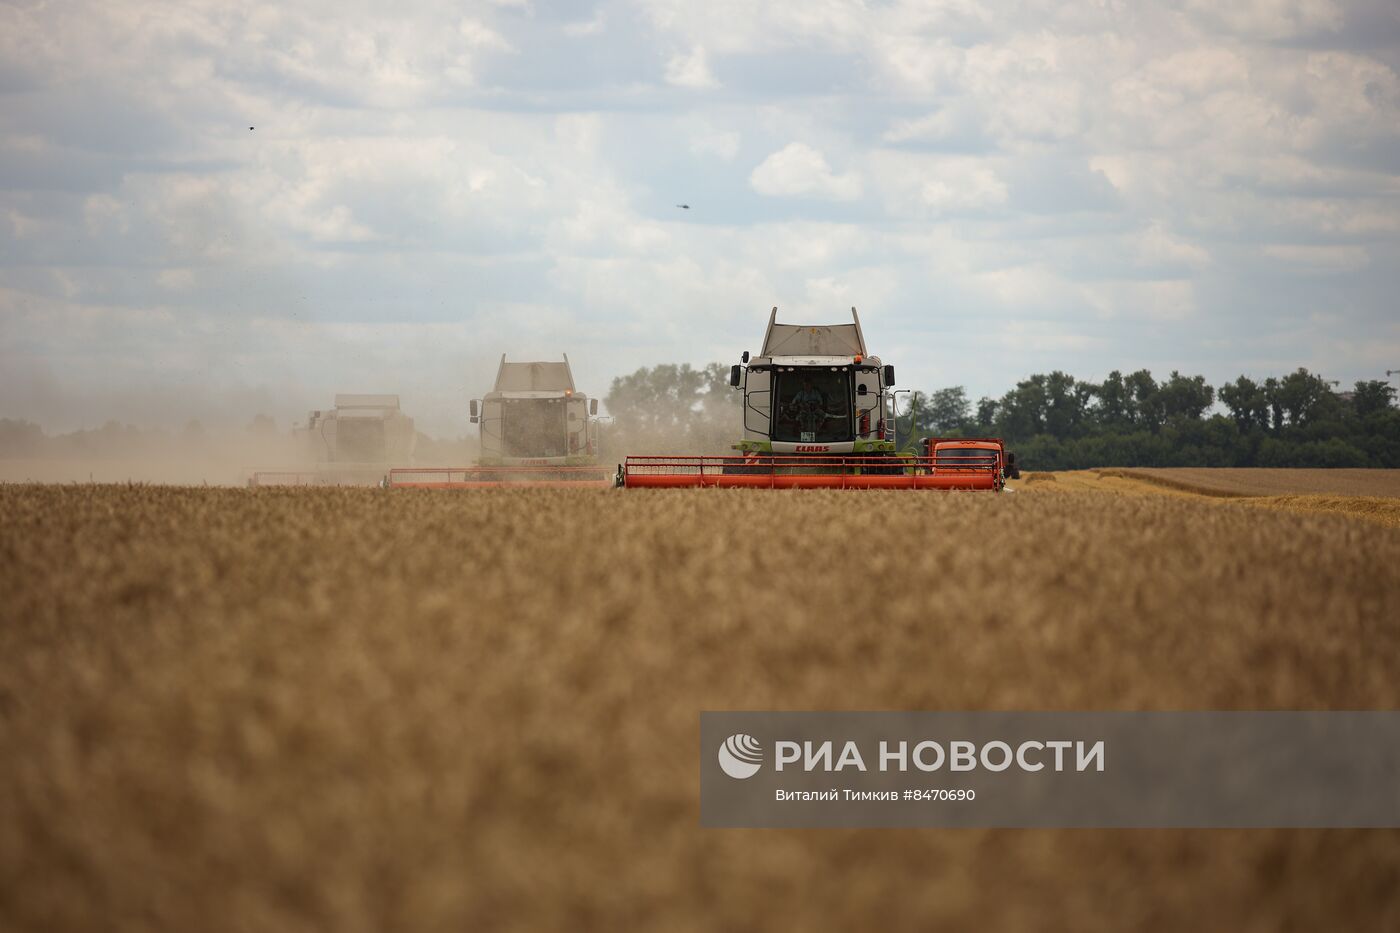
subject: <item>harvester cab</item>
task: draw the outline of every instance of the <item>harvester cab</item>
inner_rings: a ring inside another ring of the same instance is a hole
[[[390,471],[389,485],[455,488],[506,484],[531,485],[607,485],[608,475],[598,466],[598,401],[576,390],[567,354],[562,361],[511,362],[503,353],[492,390],[483,397],[469,402],[470,422],[479,426],[480,455],[476,466],[465,468],[422,468]]]
[[[868,353],[856,308],[851,308],[852,323],[816,326],[778,323],[776,306],[771,313],[760,356],[750,359],[746,351],[742,363],[731,367],[730,384],[743,392],[743,438],[734,448],[744,454],[794,455],[821,454],[886,455],[894,454],[894,368]]]

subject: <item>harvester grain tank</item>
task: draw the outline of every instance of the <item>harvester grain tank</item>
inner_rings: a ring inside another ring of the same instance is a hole
[[[742,392],[742,438],[734,447],[738,454],[724,457],[630,456],[618,467],[617,484],[626,487],[875,488],[923,489],[1002,488],[1001,472],[940,471],[928,450],[915,454],[895,450],[894,367],[868,352],[857,309],[851,308],[851,323],[816,325],[779,323],[776,306],[771,312],[760,355],[751,359],[746,351],[731,371],[730,384]]]
[[[480,455],[476,466],[464,468],[416,468],[390,471],[388,485],[445,488],[465,488],[505,484],[526,485],[608,485],[607,471],[598,464],[598,401],[577,390],[566,353],[562,361],[511,362],[503,353],[491,392],[469,402],[470,422],[479,426]]]

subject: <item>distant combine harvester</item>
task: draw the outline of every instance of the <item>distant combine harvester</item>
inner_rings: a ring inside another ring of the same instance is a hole
[[[293,437],[298,453],[298,464],[286,469],[255,472],[249,482],[250,486],[289,485],[379,485],[392,465],[412,462],[417,436],[413,419],[401,412],[399,396],[391,394],[336,394],[333,409],[310,411],[306,425],[294,428]]]
[[[501,486],[611,486],[610,473],[598,462],[598,401],[576,390],[567,353],[561,361],[508,362],[503,353],[492,390],[481,399],[470,400],[470,422],[479,426],[480,456],[475,466],[451,468],[404,467],[390,470],[385,484],[391,487],[465,489]]]

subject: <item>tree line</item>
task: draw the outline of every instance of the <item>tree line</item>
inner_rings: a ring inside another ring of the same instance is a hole
[[[1361,381],[1343,392],[1336,384],[1302,368],[1285,376],[1256,381],[1244,376],[1214,389],[1201,375],[1187,376],[1175,371],[1160,382],[1144,369],[1126,375],[1116,370],[1100,383],[1079,380],[1061,371],[1030,376],[998,399],[986,397],[972,403],[961,386],[911,394],[900,415],[900,436],[1000,436],[1013,446],[1026,468],[1045,470],[1103,467],[1400,467],[1400,411],[1395,406],[1396,388],[1380,380]]]
[[[1400,409],[1396,409],[1396,390],[1384,380],[1360,381],[1348,390],[1301,367],[1289,375],[1256,381],[1245,376],[1215,388],[1201,376],[1175,372],[1159,382],[1148,370],[1111,373],[1102,382],[1083,381],[1060,371],[1029,376],[999,398],[983,397],[974,402],[961,386],[901,394],[897,424],[900,444],[908,449],[922,436],[999,436],[1008,442],[1026,468],[1046,470],[1115,466],[1324,467],[1400,467]],[[684,364],[663,364],[614,379],[605,400],[614,421],[607,432],[609,452],[726,452],[741,434],[740,394],[728,386],[728,366],[714,362],[698,370]]]

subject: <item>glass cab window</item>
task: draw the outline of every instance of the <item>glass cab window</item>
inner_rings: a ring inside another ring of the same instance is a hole
[[[504,455],[514,457],[553,457],[564,456],[568,453],[566,433],[565,404],[563,398],[503,400],[503,417],[502,434]]]
[[[996,451],[984,448],[957,447],[940,449],[936,451],[936,465],[941,468],[982,469],[994,469],[997,461]]]
[[[845,370],[832,371],[828,370],[784,370],[776,374],[775,406],[772,435],[772,440],[804,443],[833,443],[853,440],[851,388],[850,374]]]

